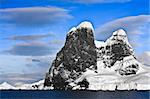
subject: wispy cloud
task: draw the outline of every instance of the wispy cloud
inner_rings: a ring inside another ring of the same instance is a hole
[[[140,62],[148,66],[150,66],[150,51],[146,51],[144,52],[137,57]]]
[[[39,40],[44,38],[53,37],[55,35],[51,33],[47,34],[38,34],[34,35],[36,34],[32,35],[17,35],[6,38],[6,39],[13,40],[17,40],[26,41],[30,41]]]
[[[1,15],[0,19],[1,23],[6,24],[6,23],[8,24],[12,24],[18,26],[22,26],[26,27],[25,26],[29,27],[42,26],[49,25],[47,24],[52,25],[58,23],[62,21],[64,21],[73,17],[70,15],[68,10],[63,8],[55,7],[51,6],[49,7],[33,7],[17,8],[10,8],[0,9],[0,13]]]
[[[95,36],[97,40],[105,40],[112,35],[112,31],[113,32],[116,30],[121,28],[126,30],[128,37],[129,41],[133,47],[134,51],[135,49],[135,53],[139,54],[145,52],[143,51],[149,50],[149,35],[150,37],[149,31],[150,19],[150,15],[139,15],[137,16],[130,16],[117,19],[109,22],[105,24],[98,27],[95,31]]]
[[[96,32],[96,38],[99,39],[103,39],[101,38],[102,36],[100,35],[104,35],[105,38],[109,36],[110,36],[111,33],[116,30],[122,28],[126,30],[128,34],[133,34],[137,35],[138,34],[142,34],[146,31],[144,30],[148,31],[148,27],[147,26],[149,25],[150,21],[150,15],[141,15],[137,16],[131,16],[118,19],[117,19],[113,21],[111,21],[97,28],[95,32]]]
[[[123,3],[131,1],[132,0],[63,0],[61,1],[66,1],[76,3],[87,4],[91,4],[104,3]]]
[[[52,53],[56,50],[55,48],[51,46],[46,43],[40,42],[32,42],[28,43],[22,43],[15,45],[9,50],[5,51],[13,55],[28,56],[41,56],[48,55]]]
[[[65,41],[64,40],[60,40],[56,39],[57,40],[53,40],[49,42],[49,44],[58,45],[64,45]]]

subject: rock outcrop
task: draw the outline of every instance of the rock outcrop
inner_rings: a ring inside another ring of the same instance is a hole
[[[96,70],[97,55],[96,51],[96,47],[94,43],[94,38],[93,33],[94,31],[91,23],[87,22],[82,22],[76,29],[75,27],[71,29],[67,35],[65,44],[61,51],[57,53],[56,59],[54,60],[51,67],[49,71],[46,75],[44,86],[52,86],[56,89],[64,89],[69,88],[68,84],[81,76],[83,72],[85,72],[87,67],[88,68],[94,70]]]
[[[137,62],[133,52],[133,50],[130,44],[129,44],[126,32],[122,29],[118,29],[120,30],[115,31],[110,38],[106,40],[102,46],[98,47],[97,51],[98,55],[98,59],[99,57],[101,62],[102,60],[105,65],[105,67],[107,67],[111,68],[112,66],[116,66],[118,63],[119,65],[116,71],[118,71],[120,75],[125,75],[136,74],[137,70],[138,72],[139,63]]]

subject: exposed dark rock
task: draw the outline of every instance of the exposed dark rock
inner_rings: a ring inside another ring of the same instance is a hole
[[[79,81],[77,85],[79,85],[81,89],[87,89],[89,85],[89,82],[85,79],[83,79],[80,83]]]
[[[99,58],[102,60],[105,65],[105,67],[109,67],[110,68],[114,66],[117,61],[120,61],[120,68],[117,70],[119,70],[119,74],[122,75],[127,75],[136,74],[139,68],[138,63],[139,62],[133,61],[137,59],[134,57],[133,50],[130,44],[129,44],[127,36],[125,31],[121,29],[119,30],[114,32],[112,36],[105,42],[105,46],[101,46],[101,47],[97,49],[98,57]],[[129,57],[131,58],[127,60],[123,60],[127,57]],[[127,63],[125,67],[125,69],[123,65],[126,63]]]
[[[45,82],[44,85],[47,86],[52,86],[56,89],[65,89],[69,82],[71,82],[78,78],[82,72],[85,72],[86,68],[89,68],[95,70],[96,68],[97,57],[96,48],[94,42],[93,30],[91,28],[85,27],[80,27],[75,30],[68,33],[64,47],[62,48],[60,52],[58,52],[56,58],[53,62],[51,67],[49,71],[50,72],[46,74]]]

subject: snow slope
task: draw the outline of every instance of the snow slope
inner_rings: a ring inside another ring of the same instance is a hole
[[[0,90],[4,90],[13,89],[17,89],[15,87],[6,82],[5,82],[1,84],[0,85]]]
[[[135,75],[123,76],[119,75],[114,71],[107,68],[103,68],[102,70],[102,67],[100,72],[96,73],[91,70],[87,70],[80,78],[75,81],[77,83],[81,81],[86,78],[89,83],[89,87],[88,90],[117,90],[115,89],[120,90],[136,90],[134,89],[139,90],[150,90],[150,71],[149,69],[145,69],[142,67],[140,67],[144,70],[142,70],[136,74]],[[79,87],[75,86],[74,90],[79,89]]]
[[[22,89],[27,90],[34,90],[38,89],[39,90],[44,88],[44,80],[40,80],[40,81],[30,84],[23,84],[19,86],[16,86],[16,89],[21,89],[24,90]]]
[[[114,89],[123,90],[129,90],[133,89],[142,90],[150,90],[150,73],[149,73],[150,71],[143,71],[139,73],[134,75],[126,76],[122,76],[118,75],[114,72],[111,72],[99,73],[95,75],[87,77],[87,79],[90,83],[90,85],[89,89],[94,90],[116,90]]]

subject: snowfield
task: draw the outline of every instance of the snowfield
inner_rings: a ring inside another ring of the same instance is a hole
[[[134,89],[141,90],[150,90],[150,71],[143,71],[137,74],[128,76],[120,76],[112,72],[107,72],[107,71],[104,73],[100,73],[93,75],[90,76],[86,76],[88,81],[89,83],[90,81],[89,90],[117,90],[115,89],[120,90],[136,90]]]

